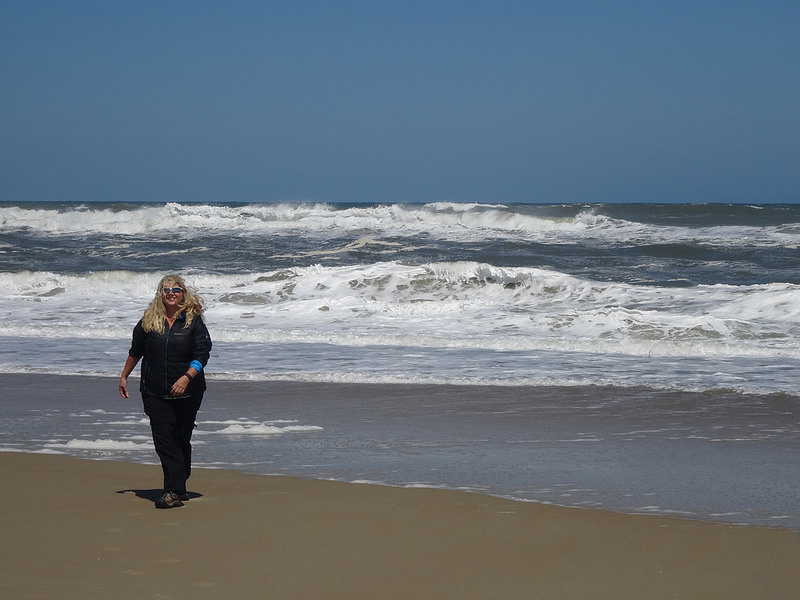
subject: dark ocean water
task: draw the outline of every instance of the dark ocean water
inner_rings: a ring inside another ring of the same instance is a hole
[[[660,389],[723,390],[800,393],[798,334],[800,330],[800,210],[799,206],[683,205],[372,205],[268,204],[251,205],[103,204],[29,204],[0,204],[0,335],[8,340],[6,348],[25,346],[30,352],[0,352],[0,370],[29,372],[44,368],[71,373],[116,374],[116,361],[106,362],[123,344],[162,274],[183,272],[208,302],[207,318],[219,351],[214,363],[216,377],[467,383],[649,385]]]

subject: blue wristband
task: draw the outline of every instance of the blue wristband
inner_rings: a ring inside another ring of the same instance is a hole
[[[197,360],[194,360],[188,365],[193,368],[197,371],[200,372],[203,370],[203,366],[201,362]]]

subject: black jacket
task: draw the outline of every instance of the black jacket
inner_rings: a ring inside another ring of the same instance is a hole
[[[165,322],[165,331],[162,335],[155,331],[145,332],[141,319],[134,328],[129,355],[137,359],[142,358],[140,391],[161,397],[169,397],[172,385],[187,371],[192,361],[197,360],[205,367],[209,359],[212,343],[207,329],[201,317],[195,317],[187,328],[185,315],[181,314],[175,321],[171,328]],[[193,394],[204,391],[206,387],[204,373],[202,371],[192,379],[187,387],[186,394]]]

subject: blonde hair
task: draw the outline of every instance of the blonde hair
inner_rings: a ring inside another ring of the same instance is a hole
[[[145,331],[153,331],[163,334],[165,330],[166,311],[162,299],[162,290],[169,281],[182,288],[184,292],[179,314],[183,313],[186,318],[186,326],[190,325],[195,316],[202,318],[204,310],[204,304],[203,299],[187,286],[181,276],[173,274],[164,276],[160,281],[157,287],[155,296],[144,313],[142,320],[142,324]]]

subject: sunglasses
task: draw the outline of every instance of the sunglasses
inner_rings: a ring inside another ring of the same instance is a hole
[[[177,294],[183,293],[184,290],[180,287],[176,287],[168,288],[170,287],[166,287],[162,289],[162,294],[166,295],[170,293]]]

